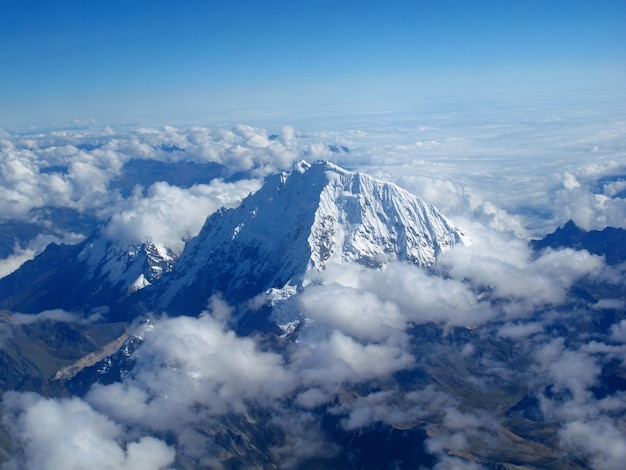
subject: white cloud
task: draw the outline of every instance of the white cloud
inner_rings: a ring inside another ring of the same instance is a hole
[[[113,133],[106,129],[102,131],[68,131],[25,136],[9,135],[0,141],[0,195],[6,203],[0,208],[0,218],[25,218],[31,209],[44,206],[69,207],[84,211],[90,210],[103,211],[100,217],[107,218],[113,212],[110,208],[120,202],[120,196],[109,189],[110,182],[120,175],[124,164],[132,159],[152,159],[170,162],[189,160],[199,163],[214,162],[225,164],[232,173],[250,169],[259,177],[287,168],[300,156],[299,143],[292,128],[284,128],[279,139],[270,140],[265,130],[247,126],[237,126],[231,130],[211,130],[204,128],[178,129],[166,125],[163,129],[139,129],[123,133]]]
[[[248,402],[262,401],[279,397],[294,387],[283,366],[282,356],[273,353],[259,351],[251,338],[238,338],[232,331],[225,331],[223,325],[208,315],[204,315],[199,318],[181,317],[158,321],[153,330],[146,333],[144,343],[135,356],[139,363],[135,373],[123,383],[105,387],[94,387],[88,396],[88,401],[119,421],[147,425],[155,429],[174,429],[178,423],[192,423],[201,418],[195,410],[199,404],[207,415],[217,415],[233,411],[244,414]]]
[[[329,328],[336,328],[360,341],[381,341],[398,331],[402,331],[406,325],[406,320],[399,312],[397,306],[389,302],[385,303],[379,301],[375,294],[349,287],[334,284],[329,286],[312,286],[305,290],[299,299],[306,314],[314,321],[320,322]]]
[[[575,400],[584,401],[588,399],[588,394],[587,389],[594,384],[601,371],[601,369],[596,360],[593,356],[581,350],[575,350],[564,347],[564,338],[559,338],[551,341],[538,348],[535,352],[535,359],[538,363],[542,373],[547,373],[549,378],[559,387],[563,387],[569,389],[572,393]]]
[[[414,359],[401,345],[372,343],[363,344],[335,329],[326,340],[316,338],[316,342],[307,344],[307,338],[304,334],[303,343],[292,356],[292,362],[305,387],[315,386],[332,390],[337,390],[339,385],[346,383],[357,383],[370,379],[386,376],[393,372],[404,369],[413,364]]]
[[[457,279],[467,279],[475,289],[486,290],[491,298],[507,301],[501,308],[510,317],[524,316],[530,313],[536,308],[543,305],[558,305],[566,300],[568,291],[574,282],[586,275],[599,276],[604,266],[603,258],[590,254],[586,251],[577,251],[569,249],[543,251],[538,257],[534,257],[528,245],[522,240],[492,231],[480,230],[475,224],[472,233],[472,246],[457,246],[440,256],[438,265],[447,273]]]
[[[591,467],[600,470],[619,470],[623,467],[626,456],[626,437],[623,431],[617,427],[613,421],[606,417],[601,417],[592,421],[573,421],[568,423],[560,430],[559,434],[565,447],[576,452],[583,452],[590,460]]]
[[[17,269],[25,262],[29,260],[33,259],[36,253],[35,249],[29,248],[20,248],[19,246],[15,246],[13,254],[6,258],[1,260],[0,267],[0,278],[4,277],[13,272]]]
[[[6,392],[3,397],[3,404],[5,408],[3,423],[18,440],[21,453],[10,461],[5,468],[23,468],[47,470],[63,468],[81,468],[104,469],[114,468],[132,470],[164,469],[173,463],[175,455],[174,450],[162,441],[151,437],[143,437],[136,441],[128,441],[122,427],[96,411],[85,402],[77,398],[58,400],[43,398],[32,393],[19,394],[14,392]]]
[[[160,182],[153,184],[148,190],[146,197],[136,193],[123,203],[114,207],[113,215],[103,231],[110,239],[136,243],[150,240],[157,245],[167,247],[178,253],[182,250],[185,242],[199,232],[207,217],[221,207],[237,205],[244,197],[258,189],[259,183],[255,180],[242,180],[235,183],[225,183],[220,180],[214,180],[208,184],[198,184],[186,189]]]

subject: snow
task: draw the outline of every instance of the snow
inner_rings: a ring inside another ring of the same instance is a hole
[[[152,284],[145,278],[145,277],[143,273],[139,275],[139,276],[131,285],[129,289],[130,292],[135,292],[141,289],[150,285]]]
[[[78,261],[85,264],[85,278],[109,282],[113,285],[122,284],[122,288],[131,293],[146,287],[158,279],[165,273],[170,272],[177,258],[172,251],[165,247],[156,245],[148,241],[137,244],[130,244],[120,241],[113,242],[102,235],[101,231],[97,231],[90,238],[78,256]]]
[[[424,266],[432,265],[438,255],[458,243],[468,243],[469,239],[463,231],[453,226],[436,208],[396,185],[377,180],[367,175],[348,171],[328,162],[309,163],[302,161],[295,164],[293,171],[271,176],[257,192],[247,197],[238,208],[220,210],[209,217],[199,234],[187,244],[167,281],[160,303],[166,307],[174,297],[193,292],[197,295],[220,292],[229,300],[244,300],[272,288],[281,288],[287,285],[296,286],[309,270],[321,271],[331,262],[354,262],[378,268],[392,259]]]

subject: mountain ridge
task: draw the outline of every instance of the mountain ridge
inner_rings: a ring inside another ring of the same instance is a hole
[[[562,248],[566,247],[578,250],[585,249],[593,254],[604,256],[607,264],[612,265],[618,264],[626,260],[626,230],[619,228],[607,226],[602,230],[593,230],[587,231],[577,226],[574,221],[570,219],[563,227],[559,227],[553,232],[538,240],[533,240],[530,242],[531,246],[535,251],[539,251],[545,248]]]
[[[157,246],[149,240],[133,243],[108,239],[105,225],[78,245],[54,245],[10,275],[0,280],[0,307],[30,313],[55,308],[84,312],[104,308],[111,318],[126,319],[147,311],[162,311],[174,314],[197,314],[204,310],[211,295],[220,294],[228,303],[239,305],[264,292],[289,286],[298,289],[307,273],[324,270],[329,263],[354,263],[378,268],[390,261],[400,261],[427,267],[433,264],[440,253],[459,243],[470,243],[466,234],[454,226],[436,208],[394,184],[380,181],[365,174],[346,170],[329,162],[319,161],[312,164],[300,160],[292,169],[267,177],[261,189],[245,198],[237,208],[223,208],[208,216],[198,235],[188,241],[179,257],[166,248]]]
[[[125,297],[149,285],[171,269],[177,257],[168,248],[158,247],[148,240],[138,243],[110,241],[98,228],[94,233],[77,245],[51,244],[39,255],[23,264],[19,269],[0,280],[0,308],[28,313],[37,313],[44,310],[59,308],[71,311],[88,311],[102,307],[109,309]]]
[[[345,170],[331,163],[322,161],[311,164],[301,160],[291,171],[269,177],[261,189],[247,198],[236,208],[218,211],[209,217],[198,235],[188,243],[158,296],[157,304],[163,308],[199,313],[200,304],[206,306],[207,294],[221,293],[227,301],[235,303],[244,301],[272,288],[281,288],[290,283],[298,284],[308,271],[322,271],[329,262],[354,262],[371,266],[380,266],[393,259],[426,267],[433,264],[438,254],[449,249],[456,243],[470,243],[467,235],[455,227],[433,206],[391,183],[382,182],[364,174]]]

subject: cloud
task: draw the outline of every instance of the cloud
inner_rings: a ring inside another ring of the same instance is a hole
[[[335,284],[328,286],[313,286],[305,290],[299,300],[304,310],[311,321],[320,322],[330,329],[336,328],[362,342],[383,340],[406,326],[406,322],[395,304],[380,302],[374,293],[336,284]]]
[[[338,386],[344,383],[357,383],[370,379],[386,376],[393,372],[404,369],[413,364],[414,358],[399,345],[384,343],[369,343],[363,344],[338,330],[333,330],[325,341],[316,338],[316,342],[307,346],[307,338],[304,334],[304,346],[299,346],[292,357],[292,364],[297,365],[296,369],[303,385],[307,387],[316,386],[334,391],[338,390]]]
[[[112,417],[123,422],[147,425],[154,429],[173,429],[180,423],[193,423],[203,416],[215,416],[230,412],[245,413],[247,403],[280,397],[293,387],[283,365],[283,358],[278,354],[259,351],[251,338],[238,338],[232,331],[224,331],[223,325],[206,314],[199,318],[181,317],[162,320],[156,323],[154,329],[146,333],[143,344],[136,354],[138,365],[134,374],[122,383],[105,387],[96,385],[86,399]],[[203,412],[199,417],[197,412],[197,406],[202,406]]]
[[[592,305],[592,308],[599,310],[608,309],[614,309],[618,310],[626,308],[626,301],[619,299],[615,299],[607,298],[605,299],[601,299],[596,303]]]
[[[255,180],[243,180],[233,183],[226,183],[221,180],[214,180],[207,184],[199,184],[185,189],[162,182],[155,183],[148,189],[146,197],[136,193],[122,204],[117,205],[103,232],[109,239],[133,243],[139,243],[150,240],[157,245],[167,247],[178,253],[182,251],[184,243],[199,232],[207,217],[221,207],[237,205],[242,199],[259,188],[259,182]]]
[[[564,338],[557,338],[538,348],[535,353],[535,359],[539,363],[543,373],[547,373],[549,378],[558,386],[567,388],[574,394],[574,398],[582,400],[586,399],[587,389],[594,384],[601,370],[594,357],[580,350],[575,350],[564,347]]]
[[[519,323],[508,322],[499,328],[498,332],[499,336],[507,338],[512,338],[516,339],[523,338],[536,334],[543,332],[544,328],[539,322]]]
[[[411,174],[410,171],[398,179],[398,184],[424,200],[434,205],[448,216],[453,216],[465,214],[470,210],[471,200],[471,195],[467,193],[462,185],[451,180],[447,180],[440,177],[433,177]]]
[[[606,417],[600,417],[592,421],[573,421],[568,423],[560,430],[559,435],[565,448],[584,453],[589,459],[592,468],[600,470],[616,470],[621,469],[626,458],[626,437],[623,431],[618,428],[613,421]]]
[[[284,430],[285,434],[284,442],[271,447],[270,452],[274,461],[279,463],[280,468],[297,469],[302,467],[302,462],[317,458],[318,460],[329,459],[342,452],[341,447],[324,436],[318,418],[310,412],[295,412],[287,410],[286,412],[278,412],[270,419],[270,424],[275,425]]]
[[[360,338],[366,335],[382,335],[391,328],[396,331],[403,331],[408,325],[435,322],[464,326],[480,324],[496,315],[486,303],[482,303],[467,283],[451,278],[445,278],[431,274],[419,267],[397,262],[390,262],[382,270],[365,268],[355,264],[340,265],[330,264],[324,272],[312,275],[312,280],[316,283],[321,283],[320,287],[310,286],[301,297],[305,310],[315,319],[317,314],[327,317],[329,322],[342,323],[346,328],[361,329]],[[324,299],[324,292],[332,292],[334,296]],[[337,303],[332,303],[329,299],[337,298]]]
[[[36,254],[36,250],[31,248],[21,248],[16,245],[12,254],[6,258],[0,260],[0,278],[4,277],[8,275],[16,270],[25,262],[30,260],[34,258]]]
[[[626,171],[626,167],[615,162],[609,162],[584,165],[575,169],[576,176],[568,171],[563,175],[562,183],[563,187],[555,192],[554,201],[558,218],[563,221],[571,219],[580,227],[586,230],[600,230],[608,226],[626,228],[625,218],[626,214],[626,199],[613,197],[622,187],[623,183],[611,181],[610,175],[615,174],[622,178]],[[597,180],[608,175],[608,182],[604,183],[598,188]]]
[[[251,171],[257,176],[261,177],[279,170],[288,168],[299,156],[299,144],[292,127],[284,127],[281,131],[278,139],[271,139],[266,130],[246,125],[237,125],[230,129],[217,129],[213,131],[203,127],[193,127],[189,129],[178,129],[167,125],[162,129],[140,129],[127,145],[132,144],[133,148],[142,150],[141,157],[172,161],[183,159],[194,161],[199,163],[210,162],[220,163],[228,167],[232,173],[239,171]],[[165,147],[180,149],[169,153],[164,150]],[[127,154],[131,148],[125,147],[124,150]]]
[[[0,219],[25,219],[32,209],[46,206],[69,207],[82,211],[93,210],[105,219],[113,213],[110,209],[120,203],[121,198],[118,193],[109,189],[110,182],[121,174],[124,164],[133,159],[152,159],[170,163],[185,160],[199,163],[214,162],[224,164],[231,172],[250,171],[257,179],[289,167],[301,155],[298,140],[292,128],[286,127],[281,130],[278,139],[270,139],[265,130],[248,126],[239,125],[230,130],[211,130],[204,128],[179,129],[169,126],[159,129],[142,128],[122,133],[112,133],[110,129],[82,131],[64,131],[45,134],[21,135],[7,134],[0,142],[0,195],[5,203],[0,209]]]
[[[86,466],[95,469],[117,468],[122,469],[164,469],[174,462],[175,453],[173,449],[160,440],[147,436],[134,441],[129,441],[122,428],[105,416],[97,412],[88,404],[77,398],[56,400],[43,398],[33,393],[22,393],[8,392],[3,395],[4,414],[3,423],[17,440],[18,447],[22,451],[8,463],[5,468],[55,469],[62,468],[82,468]]]
[[[53,310],[49,310],[43,311],[37,314],[9,313],[6,322],[12,325],[26,325],[43,321],[54,321],[70,323],[84,323],[94,321],[96,318],[91,318],[85,319],[83,315],[72,313],[59,309],[55,309]]]
[[[611,340],[619,342],[626,343],[626,320],[621,320],[620,323],[616,324],[611,327]]]
[[[90,152],[82,151],[71,145],[58,146],[53,144],[55,136],[33,136],[33,141],[17,137],[14,142],[4,141],[0,151],[3,157],[0,166],[0,193],[3,199],[9,202],[0,209],[0,218],[11,219],[25,219],[31,209],[47,206],[68,207],[84,210],[103,207],[116,200],[117,196],[108,191],[107,183],[118,174],[127,157],[105,149],[96,149]]]
[[[472,232],[473,246],[457,246],[440,256],[438,264],[447,274],[457,279],[467,279],[476,291],[485,291],[490,298],[504,301],[501,308],[508,317],[513,318],[528,315],[541,305],[559,305],[565,301],[569,290],[575,281],[585,276],[599,276],[604,266],[603,259],[587,252],[568,249],[543,251],[538,257],[534,257],[528,245],[522,240],[507,235],[481,229]]]
[[[375,292],[382,301],[396,304],[409,323],[418,324],[432,322],[439,322],[451,325],[463,326],[480,324],[492,317],[495,313],[490,309],[488,304],[482,303],[475,293],[471,291],[468,285],[460,280],[428,274],[425,270],[417,267],[400,263],[389,263],[383,271],[370,270],[364,271],[361,287],[371,292]]]

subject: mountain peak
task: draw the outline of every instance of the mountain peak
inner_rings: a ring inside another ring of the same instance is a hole
[[[178,260],[172,252],[149,241],[135,243],[111,241],[99,230],[78,245],[49,249],[19,270],[0,281],[0,306],[31,311],[53,308],[86,309],[102,306],[115,310],[115,316],[124,316],[132,309],[163,308],[174,313],[197,314],[205,308],[210,297],[219,293],[231,304],[239,304],[271,289],[297,290],[309,273],[324,270],[331,263],[356,263],[372,267],[379,267],[393,260],[424,266],[431,266],[439,254],[456,244],[468,242],[464,233],[452,225],[436,208],[397,186],[323,161],[311,163],[300,161],[289,171],[270,176],[256,193],[250,195],[236,208],[220,210],[208,217],[200,233],[188,242]]]
[[[219,292],[230,302],[244,301],[270,288],[280,288],[289,283],[297,282],[310,270],[322,271],[329,263],[354,262],[370,266],[379,266],[391,260],[396,260],[424,266],[431,266],[440,252],[445,251],[455,244],[468,242],[466,235],[450,223],[436,208],[393,184],[382,182],[362,173],[352,172],[326,161],[308,162],[302,161],[295,164],[292,171],[268,177],[260,190],[246,198],[238,208],[220,211],[210,216],[198,236],[189,242],[174,269],[159,303],[164,307],[178,304],[188,310],[191,304],[204,304],[210,295]]]

